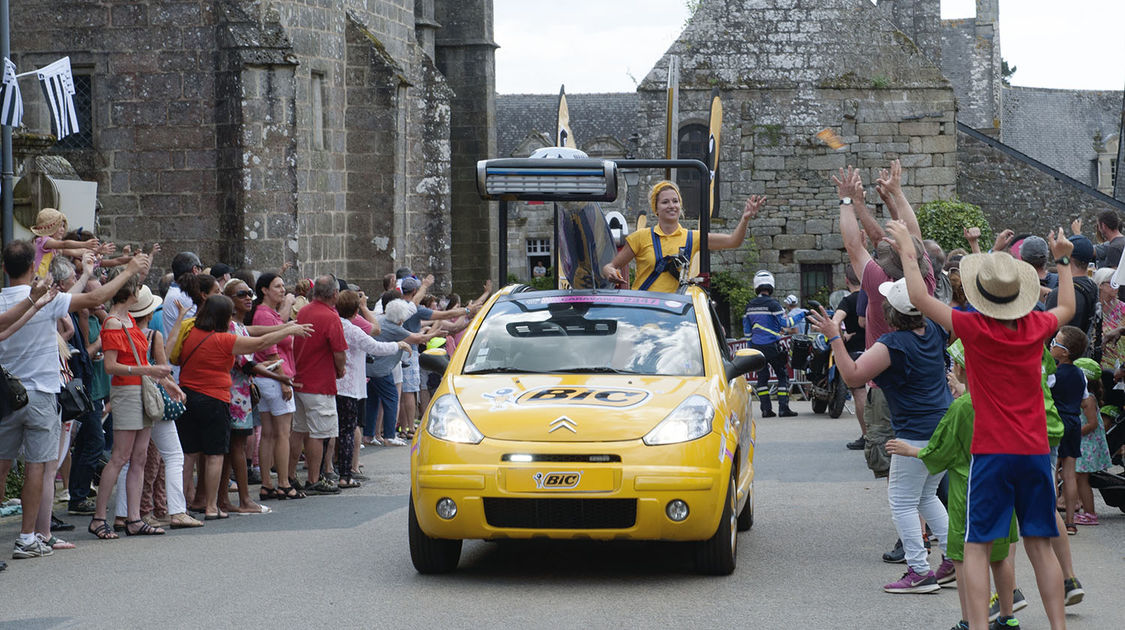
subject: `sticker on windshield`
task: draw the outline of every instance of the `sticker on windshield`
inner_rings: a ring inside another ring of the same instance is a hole
[[[588,406],[622,408],[631,408],[644,403],[651,395],[650,391],[630,388],[598,388],[578,386],[572,387],[547,386],[527,390],[516,399],[516,405],[581,406]]]

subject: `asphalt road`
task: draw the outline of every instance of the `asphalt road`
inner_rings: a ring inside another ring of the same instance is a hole
[[[854,419],[810,415],[807,404],[797,403],[800,418],[759,420],[755,527],[740,537],[738,568],[729,578],[693,575],[688,549],[681,545],[654,543],[466,543],[458,572],[442,577],[419,576],[412,567],[407,546],[408,448],[366,448],[360,457],[373,481],[340,496],[271,503],[275,513],[210,522],[202,529],[173,531],[164,536],[99,541],[84,532],[85,519],[56,513],[80,526],[68,536],[79,548],[36,560],[7,560],[9,568],[0,574],[0,628],[151,627],[175,628],[222,627],[452,628],[535,627],[585,628],[720,627],[793,628],[949,628],[959,619],[957,593],[949,588],[933,595],[889,595],[880,586],[899,577],[905,565],[885,565],[879,557],[895,540],[883,482],[872,479],[860,453],[843,449],[858,434]],[[1121,628],[1121,591],[1125,568],[1125,514],[1104,505],[1098,497],[1102,526],[1082,528],[1070,541],[1087,600],[1066,610],[1069,628]],[[1047,628],[1027,558],[1019,551],[1017,578],[1031,604],[1018,615],[1024,628]],[[0,541],[14,541],[19,521],[0,518]],[[941,556],[930,555],[935,568]]]

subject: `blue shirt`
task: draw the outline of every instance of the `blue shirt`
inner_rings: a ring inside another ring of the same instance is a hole
[[[402,327],[411,332],[414,333],[420,332],[421,326],[421,321],[432,319],[433,314],[433,310],[422,306],[418,306],[416,313],[403,322]]]
[[[1072,426],[1080,424],[1081,403],[1086,391],[1086,381],[1085,376],[1081,370],[1072,364],[1059,363],[1053,376],[1053,381],[1050,385],[1053,400],[1064,424]]]
[[[928,440],[952,401],[945,374],[945,349],[948,339],[946,331],[930,320],[925,319],[925,334],[919,335],[912,331],[896,331],[882,335],[877,341],[888,348],[892,364],[872,380],[884,391],[891,415],[891,422],[896,437],[912,440]]]
[[[744,335],[751,337],[750,341],[751,345],[766,345],[777,342],[780,338],[784,329],[793,325],[779,302],[769,295],[760,295],[748,302],[743,320]]]

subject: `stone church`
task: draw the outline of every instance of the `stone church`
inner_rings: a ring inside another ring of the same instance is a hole
[[[494,268],[491,226],[496,219],[475,191],[475,160],[494,154],[494,50],[491,0],[137,0],[126,2],[58,2],[54,0],[11,0],[12,59],[23,72],[69,54],[75,74],[76,106],[82,132],[52,146],[50,152],[67,158],[82,178],[98,182],[99,236],[122,243],[161,243],[165,253],[194,248],[204,260],[271,270],[291,261],[299,278],[331,271],[376,292],[382,275],[401,265],[436,274],[447,291],[454,266],[463,291],[475,293]],[[40,91],[25,87],[25,131],[50,130]],[[35,143],[34,135],[17,131],[16,145]]]
[[[1123,93],[1022,88],[1005,85],[1000,51],[998,0],[978,0],[976,18],[941,21],[939,0],[703,0],[677,40],[631,94],[568,94],[570,118],[579,147],[602,156],[663,157],[666,107],[665,88],[670,56],[680,63],[679,156],[704,158],[707,136],[709,94],[714,86],[720,89],[725,108],[720,155],[721,204],[716,230],[735,223],[748,194],[766,194],[770,201],[752,227],[753,238],[740,250],[718,253],[714,269],[751,274],[760,266],[774,270],[782,291],[808,296],[822,287],[842,288],[845,256],[838,230],[838,204],[829,176],[846,163],[860,167],[867,183],[893,157],[903,158],[905,193],[913,204],[956,197],[980,205],[994,225],[1038,233],[1109,207],[1125,213],[1125,203],[1112,198]],[[553,95],[500,95],[496,98],[499,156],[521,156],[551,141],[557,97]],[[541,210],[521,204],[516,213],[526,216],[510,230],[509,267],[524,277],[531,261],[549,256],[550,225]],[[651,173],[634,176],[637,189],[625,195],[629,221],[644,207]],[[815,139],[815,133],[825,128],[834,128],[850,146],[835,152]],[[700,183],[682,172],[676,176],[689,201]],[[868,203],[880,201],[871,188]],[[698,210],[688,201],[689,216]]]

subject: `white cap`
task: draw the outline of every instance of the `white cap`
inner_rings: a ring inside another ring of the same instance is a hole
[[[760,270],[755,275],[753,281],[753,288],[755,289],[765,285],[772,287],[776,286],[773,274],[765,270]]]
[[[796,295],[791,294],[786,297],[784,301],[786,305],[798,305],[799,301]]]
[[[920,315],[920,313],[912,304],[909,297],[905,277],[893,282],[883,282],[879,287],[879,291],[891,304],[894,309],[901,313],[909,315]]]
[[[1104,267],[1096,270],[1093,276],[1093,280],[1096,285],[1100,285],[1111,281],[1116,270],[1114,268]]]

